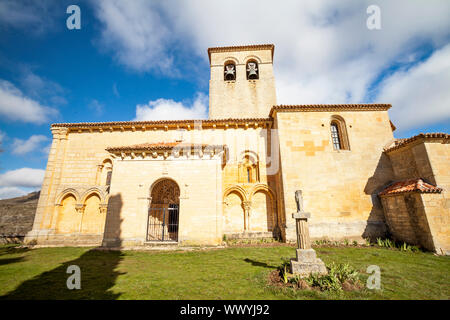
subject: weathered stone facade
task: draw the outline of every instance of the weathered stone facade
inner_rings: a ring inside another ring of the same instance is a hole
[[[450,185],[450,150],[449,146],[450,138],[449,134],[421,134],[409,139],[401,140],[396,144],[385,151],[391,161],[393,169],[395,182],[380,194],[385,209],[387,225],[394,238],[399,240],[418,245],[441,254],[450,254],[450,197],[448,192]]]
[[[287,241],[295,241],[295,222],[290,215],[295,212],[294,191],[302,189],[305,203],[311,213],[310,230],[312,238],[347,239],[382,236],[386,230],[383,210],[377,194],[394,179],[394,171],[389,158],[382,150],[395,142],[388,114],[389,104],[277,106],[273,73],[273,45],[212,48],[208,50],[211,65],[209,120],[145,121],[52,124],[53,141],[33,227],[26,241],[36,240],[41,244],[128,246],[143,245],[160,236],[149,232],[160,223],[168,239],[183,245],[196,244],[218,245],[225,238],[280,237]],[[445,173],[445,166],[438,170]],[[165,197],[158,192],[167,192]]]

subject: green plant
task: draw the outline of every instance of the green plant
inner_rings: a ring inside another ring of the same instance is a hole
[[[395,243],[389,239],[385,239],[385,246],[389,248],[395,248]]]
[[[342,283],[348,280],[351,281],[355,282],[359,280],[359,275],[358,271],[354,269],[348,264],[347,263],[343,264],[336,264],[333,262],[328,266],[329,272],[329,274],[331,274],[337,277],[341,283]]]
[[[310,286],[319,288],[322,291],[342,291],[342,284],[347,281],[349,281],[356,284],[359,280],[359,272],[351,267],[349,264],[336,264],[333,262],[327,266],[328,274],[322,275],[317,273],[313,273],[304,279],[307,283]]]
[[[358,243],[355,239],[353,242],[353,246],[357,246],[358,244]]]
[[[287,269],[285,264],[284,269],[284,271],[282,275],[283,282],[286,284],[288,282]]]
[[[344,241],[344,245],[347,246],[349,245],[349,240],[345,238]]]
[[[305,280],[309,286],[313,287],[317,287],[322,291],[338,291],[342,290],[342,288],[341,284],[338,279],[335,275],[330,273],[326,275],[322,275],[317,273],[313,273],[308,276]]]
[[[382,239],[381,238],[377,238],[376,241],[377,241],[377,245],[380,247],[383,247],[384,245],[384,243]]]

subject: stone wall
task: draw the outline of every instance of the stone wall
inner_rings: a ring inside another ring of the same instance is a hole
[[[305,210],[311,212],[310,231],[312,238],[347,239],[357,239],[380,236],[385,232],[384,215],[377,194],[381,187],[391,180],[393,175],[389,160],[383,153],[383,148],[394,140],[387,111],[342,111],[338,109],[318,112],[287,110],[275,114],[275,127],[278,131],[280,143],[280,190],[284,208],[287,240],[295,240],[295,224],[291,214],[296,211],[294,193],[301,188],[303,192]],[[350,150],[334,150],[331,140],[330,123],[335,116],[341,117],[345,122]]]
[[[403,194],[390,196],[381,198],[386,212],[386,220],[391,234],[394,240],[421,246],[429,250],[434,250],[434,245],[431,240],[431,235],[424,209],[421,194],[417,193],[413,193],[409,194]]]
[[[272,232],[277,224],[278,214],[266,211],[277,210],[277,197],[268,183],[273,186],[273,179],[266,169],[267,144],[271,121],[264,120],[259,122],[249,121],[228,122],[217,124],[197,122],[193,124],[172,122],[165,126],[148,122],[145,128],[130,123],[127,127],[103,125],[93,128],[53,128],[54,138],[33,230],[29,235],[28,240],[38,239],[40,243],[55,244],[101,243],[104,235],[101,227],[106,225],[106,243],[119,241],[123,244],[143,244],[145,221],[141,219],[147,215],[149,186],[163,176],[177,181],[182,191],[190,190],[189,199],[182,199],[180,215],[180,242],[217,244],[222,238],[222,225],[228,221],[222,217],[224,202],[224,190],[235,188],[243,191],[246,201],[239,204],[235,223],[240,226],[236,231]],[[140,154],[134,160],[129,153],[124,160],[106,151],[107,147],[126,146],[152,142],[174,142],[181,139],[186,143],[194,143],[226,146],[226,159],[220,159],[219,163],[209,164],[206,154],[204,159],[175,160],[170,154],[169,159],[153,158],[149,152],[143,160]],[[99,204],[108,206],[108,215],[97,221],[98,227],[84,217],[93,216],[88,204],[82,200],[95,190],[101,194]],[[248,153],[256,159],[252,181],[247,181],[245,158]],[[112,168],[111,187],[107,196],[104,191],[106,180],[105,163]],[[61,203],[64,199],[64,192],[73,196],[72,203]],[[110,232],[117,228],[120,220],[120,238]],[[117,210],[120,199],[122,209]]]
[[[269,49],[262,49],[260,50],[234,51],[211,53],[211,73],[209,95],[209,119],[215,119],[238,118],[263,118],[267,117],[272,106],[276,104],[276,94],[275,81],[273,71],[272,51]],[[258,61],[259,75],[259,80],[247,80],[246,75],[246,62],[251,59]],[[227,61],[233,61],[236,66],[236,81],[224,81],[224,66]]]
[[[450,147],[448,138],[432,138],[426,137],[413,139],[400,147],[388,149],[386,153],[389,157],[393,168],[395,181],[420,178],[442,189],[442,193],[407,193],[394,196],[384,197],[383,204],[389,224],[390,231],[394,237],[406,242],[418,244],[440,254],[449,254],[450,250],[450,198],[449,194],[450,182]]]

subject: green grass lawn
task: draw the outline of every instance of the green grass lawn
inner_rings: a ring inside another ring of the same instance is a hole
[[[368,276],[365,271],[369,265],[378,265],[381,269],[381,290],[367,290],[336,293],[313,291],[295,291],[291,288],[276,288],[268,285],[267,278],[269,272],[276,269],[282,262],[282,258],[295,257],[295,248],[288,246],[260,247],[236,247],[209,250],[152,252],[146,251],[102,251],[85,248],[56,248],[22,249],[11,246],[0,246],[0,299],[7,299],[450,299],[450,257],[439,257],[429,253],[414,253],[380,248],[336,247],[316,248],[318,255],[324,262],[348,263],[361,272],[361,280],[365,283]],[[66,281],[69,276],[66,272],[68,265],[78,265],[81,269],[81,290],[67,290]]]

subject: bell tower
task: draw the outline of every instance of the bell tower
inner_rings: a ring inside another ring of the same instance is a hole
[[[235,46],[227,47],[216,47],[208,49],[211,73],[210,78],[209,101],[209,119],[242,118],[265,118],[269,116],[269,112],[272,106],[276,104],[276,97],[275,82],[273,72],[273,64],[274,44],[266,44],[262,45]]]

